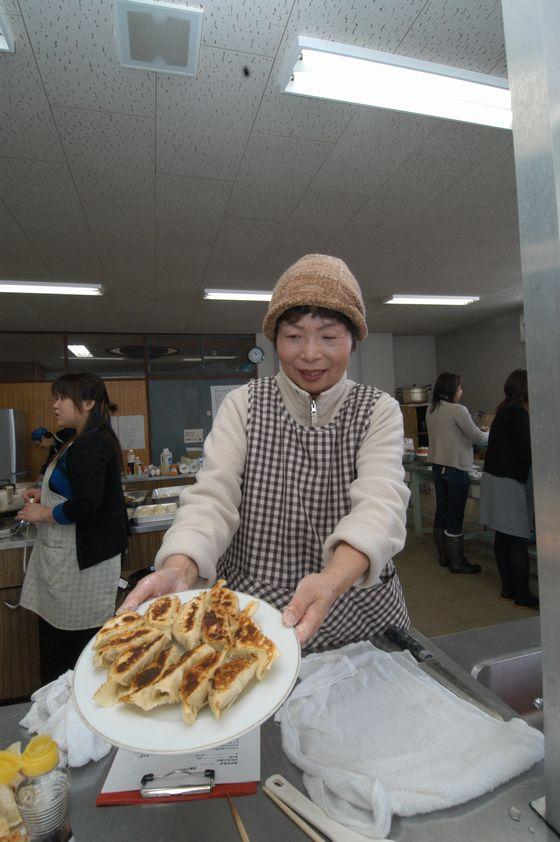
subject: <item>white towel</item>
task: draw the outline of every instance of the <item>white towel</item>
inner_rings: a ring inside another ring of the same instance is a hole
[[[332,819],[369,838],[385,838],[390,830],[392,815],[408,816],[447,808],[480,796],[531,767],[543,756],[544,736],[518,718],[502,723],[454,695],[423,672],[409,652],[387,653],[364,641],[327,653],[309,655],[302,661],[301,682],[275,717],[281,724],[284,750],[291,761],[304,771],[304,783],[312,799]]]
[[[83,723],[74,705],[72,694],[72,683],[73,671],[69,670],[54,681],[35,691],[31,697],[32,707],[19,724],[31,733],[47,733],[58,743],[61,766],[77,767],[85,765],[92,760],[97,761],[103,757],[110,751],[111,745],[96,735]]]

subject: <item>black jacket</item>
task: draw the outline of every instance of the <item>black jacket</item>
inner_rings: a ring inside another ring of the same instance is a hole
[[[529,412],[524,408],[516,404],[510,404],[499,409],[491,426],[484,466],[484,471],[498,477],[507,477],[526,483],[531,465],[531,449]]]
[[[110,433],[104,430],[92,430],[78,437],[67,451],[66,468],[72,495],[63,505],[63,513],[76,524],[77,561],[80,569],[89,568],[122,552],[127,548],[129,528],[121,481],[121,467],[120,460]]]

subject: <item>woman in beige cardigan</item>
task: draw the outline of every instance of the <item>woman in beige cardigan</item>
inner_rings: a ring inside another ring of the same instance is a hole
[[[275,345],[280,363],[279,375],[253,381],[227,394],[204,445],[204,463],[195,485],[182,491],[179,510],[156,558],[156,572],[142,580],[123,607],[133,607],[150,596],[192,588],[199,577],[211,582],[217,575],[226,579],[230,587],[262,598],[282,609],[285,623],[294,626],[301,642],[316,651],[368,638],[394,624],[407,628],[409,620],[392,556],[404,547],[406,506],[409,498],[402,467],[403,419],[395,399],[375,388],[351,382],[345,374],[354,345],[367,335],[364,304],[358,283],[344,262],[326,255],[307,255],[287,270],[276,285],[262,329]]]
[[[464,554],[463,520],[468,490],[468,472],[473,464],[473,444],[486,445],[488,440],[488,432],[480,430],[473,422],[466,407],[459,403],[463,393],[460,375],[444,372],[438,376],[434,388],[432,402],[426,416],[426,420],[429,439],[429,458],[433,465],[433,475],[436,498],[436,509],[434,521],[434,537],[440,565],[447,566],[452,573],[475,574],[481,571],[480,565],[469,563]]]

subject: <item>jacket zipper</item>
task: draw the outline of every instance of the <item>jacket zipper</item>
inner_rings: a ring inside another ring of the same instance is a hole
[[[311,425],[313,426],[317,416],[317,407],[315,399],[311,398],[310,405]]]

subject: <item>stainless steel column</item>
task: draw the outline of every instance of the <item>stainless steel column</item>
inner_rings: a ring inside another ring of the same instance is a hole
[[[513,102],[513,128],[520,226],[534,477],[542,635],[544,658],[546,817],[555,830],[560,831],[560,434],[560,234],[559,230],[560,170],[560,0],[502,0],[509,78]]]

